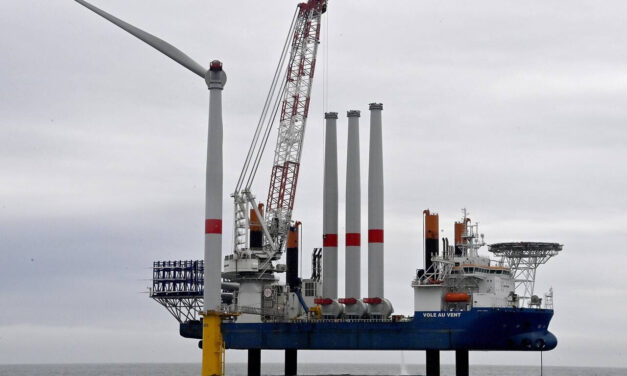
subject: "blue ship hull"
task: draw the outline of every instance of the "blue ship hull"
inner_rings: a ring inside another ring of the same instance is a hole
[[[472,350],[513,350],[546,351],[555,348],[557,344],[557,338],[547,330],[554,310],[516,308],[476,308],[469,311],[453,312],[442,311],[426,312],[415,312],[413,319],[407,321],[341,320],[320,320],[287,322],[246,323],[226,322],[221,325],[226,349],[283,349],[324,350],[424,350],[428,349],[447,350],[463,349]],[[196,329],[181,324],[181,336],[201,339],[200,326]]]

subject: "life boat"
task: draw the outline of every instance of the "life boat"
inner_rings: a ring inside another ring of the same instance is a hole
[[[444,298],[446,302],[465,302],[470,301],[470,295],[465,293],[457,292],[448,292],[450,293],[446,293]]]

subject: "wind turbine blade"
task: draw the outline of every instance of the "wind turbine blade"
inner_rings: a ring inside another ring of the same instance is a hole
[[[83,0],[74,0],[99,15],[148,44],[199,76],[204,79],[207,69],[202,66],[178,49],[165,41],[129,24],[102,10]]]

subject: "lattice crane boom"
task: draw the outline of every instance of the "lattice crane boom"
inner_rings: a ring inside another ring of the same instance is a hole
[[[315,70],[317,50],[319,42],[321,22],[321,16],[326,7],[326,0],[311,0],[299,5],[299,12],[291,46],[291,52],[281,104],[281,112],[274,158],[266,207],[266,223],[270,225],[273,237],[279,245],[283,244],[289,228],[294,203],[306,124],[309,109],[312,84]]]
[[[247,258],[253,255],[260,260],[264,271],[272,267],[270,261],[280,258],[290,225],[296,190],[306,123],[309,109],[312,84],[316,65],[316,58],[321,29],[321,16],[326,10],[327,0],[308,0],[297,7],[263,110],[241,173],[234,191],[234,255]],[[278,132],[265,210],[262,214],[250,189],[256,174],[273,125],[278,118]],[[264,245],[262,250],[251,250],[248,246],[249,211],[255,210],[257,218],[263,218]]]

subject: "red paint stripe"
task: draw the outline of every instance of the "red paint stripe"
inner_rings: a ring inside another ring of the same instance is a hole
[[[347,304],[349,305],[356,304],[357,300],[358,299],[352,298],[342,298],[338,299],[338,302],[342,304]]]
[[[384,241],[384,230],[382,229],[372,229],[368,230],[368,242],[371,243],[383,243]]]
[[[220,219],[206,219],[205,224],[205,234],[222,234],[222,220]]]
[[[324,235],[323,236],[323,247],[337,247],[338,245],[338,238],[337,234],[326,234]]]
[[[333,300],[329,298],[318,298],[314,299],[314,301],[315,304],[324,305],[328,305],[333,303]]]
[[[360,246],[361,241],[360,240],[360,233],[346,233],[346,246]]]

